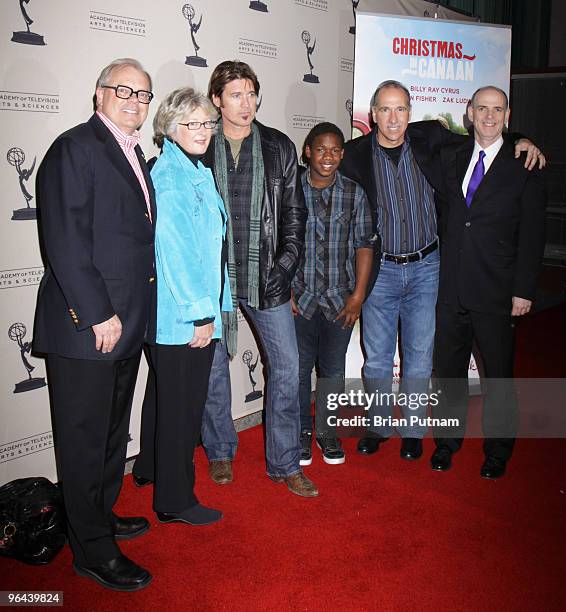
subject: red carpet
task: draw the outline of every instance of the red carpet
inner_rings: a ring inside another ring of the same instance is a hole
[[[565,572],[566,530],[566,440],[519,440],[505,477],[496,483],[480,479],[481,440],[467,440],[449,473],[434,473],[428,463],[433,441],[425,440],[425,457],[413,464],[399,459],[399,440],[391,440],[370,458],[355,454],[355,440],[344,440],[348,460],[341,466],[324,465],[318,452],[306,473],[316,482],[322,494],[316,500],[298,498],[264,476],[262,431],[258,427],[240,434],[240,448],[235,467],[235,484],[221,487],[210,482],[202,449],[197,450],[197,491],[202,502],[224,510],[225,520],[208,528],[157,524],[151,509],[151,488],[136,490],[130,476],[126,477],[117,510],[123,514],[150,516],[153,528],[144,537],[122,544],[123,552],[152,571],[155,580],[146,590],[134,594],[113,593],[72,572],[68,547],[48,567],[34,568],[0,558],[0,589],[63,590],[66,608],[74,611],[137,610],[410,610],[566,610]],[[522,322],[519,336],[520,362],[534,364],[526,370],[517,366],[521,376],[564,376],[564,338],[556,335],[566,316],[565,306],[536,314]],[[545,371],[532,371],[539,361],[544,350]]]

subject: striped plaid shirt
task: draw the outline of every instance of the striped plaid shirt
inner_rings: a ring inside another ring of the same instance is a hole
[[[149,218],[151,221],[151,210],[149,192],[139,160],[135,152],[135,148],[139,143],[140,135],[137,129],[132,135],[128,135],[117,127],[110,119],[100,112],[96,110],[96,114],[110,131],[115,138],[131,166],[139,182],[143,192],[148,210]]]
[[[406,133],[398,165],[391,160],[384,149],[377,142],[376,138],[372,138],[373,158],[377,192],[377,230],[382,240],[382,252],[398,255],[417,252],[436,240],[437,236],[437,223],[433,189],[418,166],[411,150],[409,137]]]
[[[246,300],[248,299],[248,262],[252,184],[252,136],[251,134],[242,141],[237,166],[234,162],[229,142],[226,138],[226,153],[228,173],[228,184],[230,211],[230,217],[229,221],[232,225],[234,248],[234,262],[236,266],[236,277],[237,297]]]
[[[359,248],[374,248],[371,239],[373,232],[371,213],[368,200],[361,186],[337,171],[334,184],[322,190],[312,187],[308,179],[308,169],[301,177],[308,213],[306,228],[305,247],[292,284],[295,301],[301,315],[310,320],[319,307],[328,320],[334,320],[339,311],[344,307],[345,301],[355,287],[355,250]]]

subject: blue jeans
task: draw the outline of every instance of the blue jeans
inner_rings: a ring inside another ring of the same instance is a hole
[[[299,429],[298,352],[290,301],[273,308],[262,310],[250,307],[244,300],[239,300],[240,305],[259,338],[262,352],[266,359],[265,367],[267,376],[265,409],[266,463],[268,475],[276,477],[286,477],[299,472]],[[227,433],[233,427],[230,403],[228,362],[226,358],[225,364],[218,368],[213,364],[209,386],[209,399],[206,403],[203,432],[203,442],[209,459],[213,460],[223,454],[223,448],[232,452],[226,458],[232,458],[235,451],[234,438],[230,443],[230,436],[218,441],[219,432]],[[220,380],[218,395],[224,397],[225,401],[217,398],[209,405],[211,388]]]
[[[342,328],[343,319],[336,322],[328,321],[321,310],[317,309],[310,321],[299,314],[294,317],[299,355],[299,397],[301,430],[313,430],[313,420],[311,414],[311,374],[314,366],[318,361],[318,378],[333,379],[339,382],[340,392],[344,385],[346,352],[352,332],[352,327]]]
[[[363,371],[367,392],[390,392],[399,319],[401,323],[400,344],[403,377],[401,391],[405,393],[427,393],[431,373],[435,330],[435,308],[437,299],[439,270],[439,253],[438,249],[421,260],[406,264],[399,264],[383,260],[375,286],[363,306],[363,339],[366,355]],[[374,425],[374,417],[379,416],[385,419],[392,416],[394,402],[381,402],[372,404],[369,414],[371,425],[368,430],[386,438],[392,435],[393,429],[390,424]],[[403,437],[423,437],[427,428],[419,424],[410,425],[410,416],[426,417],[427,405],[421,405],[416,409],[402,407],[403,417],[407,419],[409,425],[397,428]]]
[[[234,460],[238,444],[238,439],[231,412],[231,383],[229,365],[229,359],[225,344],[218,342],[215,352],[209,379],[208,393],[203,416],[201,431],[201,438],[209,461]]]

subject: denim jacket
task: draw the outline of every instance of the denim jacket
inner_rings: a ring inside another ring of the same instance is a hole
[[[189,343],[194,335],[194,321],[214,317],[214,338],[220,338],[222,334],[221,310],[231,311],[232,305],[227,269],[220,271],[222,242],[226,232],[226,214],[223,202],[216,189],[211,171],[199,161],[197,168],[174,143],[165,140],[162,153],[150,173],[155,187],[158,213],[155,238],[157,285],[157,315],[156,340],[157,344],[178,345]],[[223,302],[220,306],[221,282],[223,282]]]

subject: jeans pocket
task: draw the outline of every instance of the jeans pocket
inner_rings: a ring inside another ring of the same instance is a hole
[[[428,256],[421,260],[422,263],[427,266],[439,266],[440,264],[440,257],[437,248],[437,250],[430,254]]]

